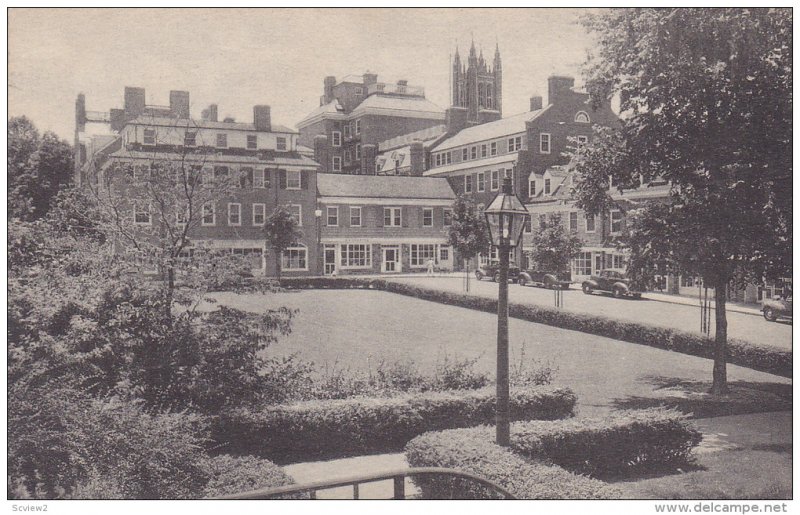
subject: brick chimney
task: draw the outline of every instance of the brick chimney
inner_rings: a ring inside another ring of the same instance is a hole
[[[202,119],[207,121],[218,122],[218,108],[217,104],[212,104],[202,111],[201,116]]]
[[[575,79],[569,76],[561,76],[553,75],[548,78],[548,100],[549,104],[553,104],[557,103],[558,99],[571,91],[571,88],[573,88]]]
[[[170,110],[172,115],[180,119],[190,119],[190,99],[189,92],[185,91],[174,91],[170,91],[169,100]]]
[[[541,96],[535,95],[537,96],[531,96],[530,99],[530,110],[531,112],[535,111],[540,110],[543,108],[543,100]]]
[[[327,136],[323,135],[316,135],[313,140],[314,160],[320,164],[319,173],[329,173],[331,164],[330,160],[328,142]]]
[[[136,87],[126,87],[124,89],[124,108],[126,115],[130,118],[136,117],[144,112],[146,104],[145,103],[145,89]]]
[[[85,127],[86,119],[86,108],[85,95],[81,92],[77,97],[75,104],[75,117],[76,131],[80,132],[84,131]]]
[[[267,132],[271,131],[271,108],[267,105],[257,105],[253,107],[254,117],[254,125],[256,130]]]
[[[409,174],[412,176],[422,176],[425,168],[425,155],[423,143],[420,141],[413,141],[410,146],[410,170]]]
[[[324,94],[323,101],[324,99],[324,104],[328,104],[332,101],[334,97],[333,90],[336,84],[336,76],[327,76],[324,80]]]
[[[363,84],[365,88],[373,84],[377,83],[378,75],[370,72],[367,72],[362,75],[363,80]]]
[[[448,135],[453,135],[459,132],[468,126],[468,109],[464,107],[457,107],[453,106],[446,109],[446,117],[445,122]]]

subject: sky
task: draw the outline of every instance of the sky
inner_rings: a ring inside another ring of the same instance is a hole
[[[495,45],[499,45],[503,64],[503,115],[507,116],[527,111],[531,94],[546,96],[546,79],[551,74],[573,75],[580,86],[580,69],[592,40],[577,22],[580,9],[166,9],[34,9],[12,8],[9,13],[9,69],[8,98],[9,116],[27,115],[41,131],[51,130],[71,142],[74,129],[74,101],[79,92],[85,93],[88,111],[103,111],[122,106],[124,86],[145,87],[147,104],[168,105],[169,90],[189,90],[192,116],[199,118],[201,110],[211,103],[218,103],[220,119],[230,115],[238,121],[252,122],[252,105],[265,104],[272,106],[272,122],[292,127],[319,104],[325,76],[361,75],[368,70],[379,74],[379,80],[407,79],[411,85],[424,86],[427,98],[444,109],[450,105],[450,60],[458,44],[462,58],[467,55],[472,38],[487,59],[493,58]]]

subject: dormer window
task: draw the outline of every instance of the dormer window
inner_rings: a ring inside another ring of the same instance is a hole
[[[579,111],[575,116],[574,121],[577,123],[590,123],[590,119],[589,115],[585,112],[583,111]]]
[[[184,139],[184,145],[188,147],[192,147],[196,146],[196,139],[197,133],[195,132],[188,132],[188,130],[185,134]]]
[[[546,194],[550,194],[551,190],[551,179],[548,178],[544,180],[544,193]]]
[[[228,147],[227,138],[227,134],[222,133],[218,133],[216,136],[216,147],[219,148],[226,148]]]
[[[145,128],[143,136],[143,145],[156,145],[156,130],[152,128]]]

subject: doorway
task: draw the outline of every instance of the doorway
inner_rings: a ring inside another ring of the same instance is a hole
[[[383,256],[382,271],[386,273],[393,273],[401,271],[400,255],[400,251],[399,247],[382,247]]]
[[[335,245],[325,245],[324,252],[324,275],[331,275],[336,269],[336,250]]]

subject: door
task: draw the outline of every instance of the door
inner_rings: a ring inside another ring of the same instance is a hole
[[[602,253],[598,253],[596,254],[595,255],[595,269],[594,273],[597,275],[598,274],[604,269],[603,262],[603,257],[604,257]]]
[[[400,272],[400,255],[399,248],[395,247],[383,247],[382,251],[383,253],[383,272],[389,273]]]
[[[332,275],[336,268],[336,251],[335,246],[330,245],[326,245],[324,251],[324,275]]]

